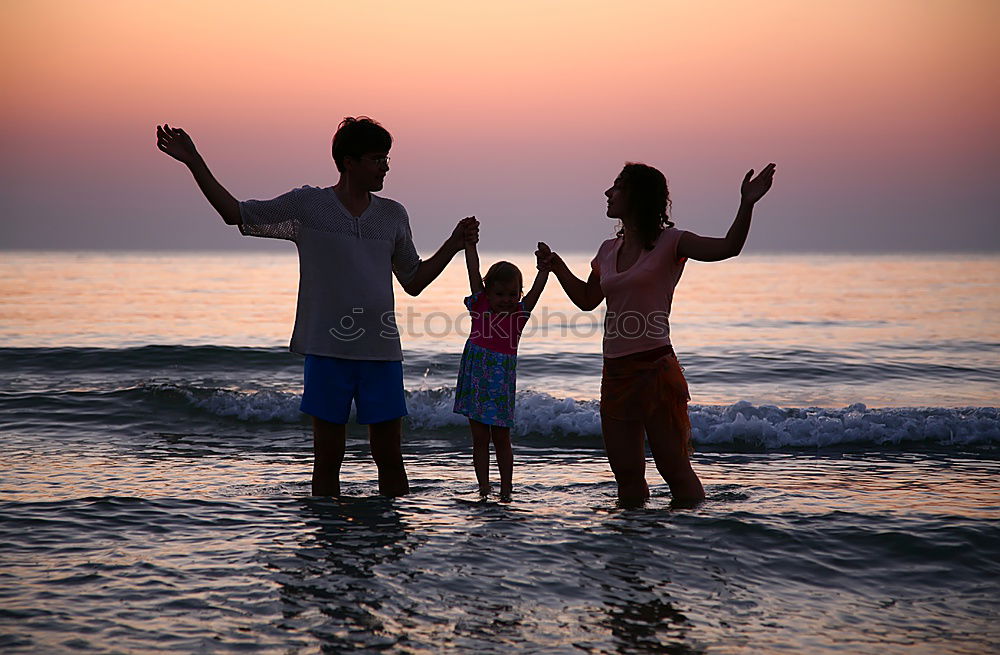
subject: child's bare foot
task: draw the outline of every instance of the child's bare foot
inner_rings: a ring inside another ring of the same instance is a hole
[[[512,487],[501,486],[500,494],[499,499],[504,502],[510,502],[512,495]]]
[[[479,494],[482,496],[489,496],[492,490],[490,484],[484,485],[479,485]]]

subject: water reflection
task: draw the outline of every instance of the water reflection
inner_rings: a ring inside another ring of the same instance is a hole
[[[279,596],[282,606],[282,619],[277,627],[299,634],[308,633],[319,642],[324,652],[343,652],[359,648],[383,649],[392,646],[398,639],[383,622],[381,608],[396,601],[375,571],[378,566],[399,559],[412,550],[415,544],[409,529],[390,499],[373,497],[335,500],[320,498],[297,499],[300,517],[307,528],[299,534],[297,548],[289,555],[268,556],[267,566],[274,572],[274,579],[279,585]]]
[[[598,575],[600,592],[603,599],[605,617],[600,623],[608,628],[618,653],[659,652],[679,654],[700,653],[704,651],[687,643],[691,626],[688,617],[674,606],[668,587],[671,583],[664,562],[669,556],[663,549],[653,547],[668,540],[666,517],[662,513],[648,510],[634,510],[620,512],[604,524],[613,535],[615,548],[609,557],[604,560],[603,573]]]

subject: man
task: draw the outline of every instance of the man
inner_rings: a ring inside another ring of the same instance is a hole
[[[378,468],[379,492],[389,497],[408,493],[408,483],[401,453],[401,418],[407,414],[402,381],[402,354],[395,322],[392,273],[408,294],[416,296],[435,279],[467,241],[478,241],[478,223],[475,218],[464,218],[432,258],[421,261],[414,247],[406,211],[400,203],[372,194],[382,189],[393,138],[380,124],[366,117],[348,118],[341,123],[333,139],[332,153],[340,178],[332,188],[300,187],[268,201],[237,201],[214,177],[185,131],[165,124],[157,127],[157,148],[189,167],[201,191],[227,224],[238,226],[243,235],[287,239],[295,243],[299,253],[300,273],[297,312],[289,350],[305,355],[305,380],[301,410],[313,417],[314,459],[312,494],[340,496],[339,474],[345,451],[346,426],[352,402],[356,405],[358,422],[369,426],[370,451]]]

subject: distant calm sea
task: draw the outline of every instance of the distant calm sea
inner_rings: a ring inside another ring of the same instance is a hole
[[[313,652],[472,653],[1000,653],[1000,256],[903,256],[755,255],[717,264],[689,263],[675,297],[671,335],[691,386],[696,466],[709,498],[696,508],[675,507],[651,464],[646,472],[654,497],[642,509],[620,509],[602,447],[597,409],[602,314],[576,312],[553,279],[524,335],[519,358],[514,500],[478,500],[466,426],[451,411],[452,387],[467,330],[465,269],[458,260],[418,299],[396,292],[409,406],[404,448],[413,493],[396,501],[378,497],[363,428],[351,426],[342,501],[308,498],[311,440],[308,422],[298,413],[302,359],[286,351],[294,312],[298,262],[289,254],[3,253],[0,257],[0,647],[3,653]],[[482,255],[484,266],[502,256],[532,275],[531,253]],[[582,276],[590,255],[566,257]]]

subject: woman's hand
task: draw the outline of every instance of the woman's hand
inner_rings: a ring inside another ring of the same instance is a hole
[[[751,178],[754,172],[752,168],[746,175],[741,186],[741,193],[742,201],[753,204],[760,200],[768,191],[771,187],[775,168],[775,163],[770,163],[755,177]]]
[[[538,242],[538,249],[535,254],[538,262],[538,266],[539,270],[548,271],[558,275],[563,272],[568,272],[567,266],[558,254],[551,251],[549,247],[543,242]]]

